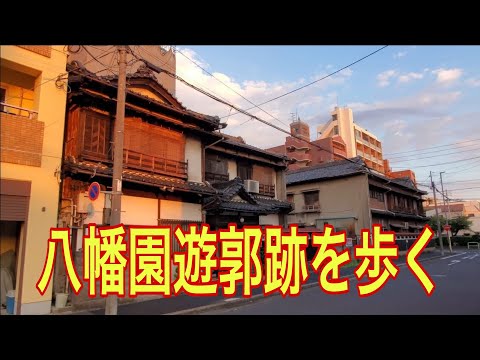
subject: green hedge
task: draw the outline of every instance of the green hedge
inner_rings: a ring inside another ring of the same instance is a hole
[[[480,242],[480,235],[474,235],[470,236],[455,236],[451,237],[451,241],[452,245],[465,246],[467,246],[468,242]],[[442,235],[442,241],[444,246],[448,246],[448,239],[446,235]],[[439,246],[439,241],[437,237],[435,240],[436,245]]]

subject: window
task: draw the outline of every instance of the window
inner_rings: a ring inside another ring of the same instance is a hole
[[[224,181],[228,181],[228,161],[216,155],[208,154],[207,153],[205,161],[205,180],[211,182]]]
[[[253,169],[251,164],[238,162],[240,163],[237,164],[237,175],[243,180],[251,180],[252,178]]]
[[[294,194],[287,194],[287,201],[291,203],[294,203]]]
[[[108,158],[110,147],[110,121],[107,116],[91,111],[85,112],[84,150],[85,152],[98,157],[104,158]]]
[[[381,192],[374,190],[370,190],[370,198],[378,200],[383,202],[384,200],[384,194]]]
[[[304,202],[306,207],[318,207],[319,205],[319,191],[310,191],[304,193]]]
[[[339,131],[338,129],[338,125],[337,125],[333,127],[333,135],[338,135]]]
[[[0,101],[1,103],[5,103],[6,97],[6,89],[2,88],[0,88]],[[4,106],[2,105],[0,105],[0,112],[4,112]]]
[[[337,114],[333,114],[332,117],[332,121],[336,121],[337,119]]]

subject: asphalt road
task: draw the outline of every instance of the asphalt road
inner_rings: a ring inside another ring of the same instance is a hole
[[[362,298],[357,294],[357,279],[350,279],[350,293],[339,295],[332,295],[324,293],[319,286],[303,289],[300,295],[294,298],[277,296],[263,298],[252,303],[244,304],[237,307],[202,312],[201,315],[467,315],[480,314],[480,250],[462,250],[452,256],[446,253],[444,257],[435,259],[422,263],[423,267],[431,277],[436,287],[431,297],[427,296],[420,283],[406,266],[400,266],[400,270],[396,279],[389,279],[386,285],[375,294],[371,296]]]

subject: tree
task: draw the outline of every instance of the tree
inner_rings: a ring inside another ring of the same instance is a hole
[[[448,222],[451,226],[452,236],[456,236],[459,231],[462,230],[468,230],[472,224],[472,221],[468,220],[468,216],[458,216],[460,217],[453,218]]]
[[[437,223],[437,216],[433,216],[429,218],[428,226],[429,225],[432,229],[436,234],[438,232]],[[440,225],[443,232],[443,227],[446,223],[446,219],[442,216],[440,216]]]

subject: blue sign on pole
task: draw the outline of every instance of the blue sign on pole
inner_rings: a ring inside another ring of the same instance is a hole
[[[88,189],[88,198],[92,201],[96,200],[98,197],[100,193],[100,185],[98,182],[95,182],[91,183]]]

